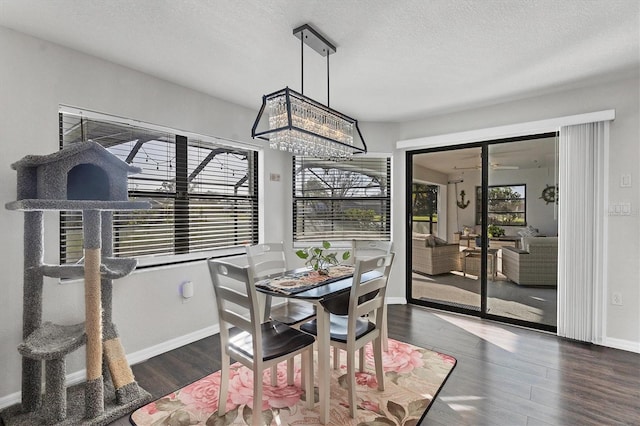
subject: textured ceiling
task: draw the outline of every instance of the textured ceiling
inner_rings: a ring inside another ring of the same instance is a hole
[[[590,84],[639,72],[639,0],[351,0],[198,0],[0,0],[0,25],[56,43],[258,110],[262,95],[288,86],[300,91],[300,44],[291,29],[308,22],[338,47],[330,62],[331,106],[362,121],[404,121],[527,97],[568,87]],[[326,61],[309,48],[305,52],[304,94],[326,104]]]

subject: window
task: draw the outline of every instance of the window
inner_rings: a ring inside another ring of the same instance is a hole
[[[412,210],[414,229],[418,223],[424,223],[428,228],[428,233],[434,234],[437,233],[437,227],[438,217],[437,213],[438,207],[437,201],[438,197],[438,185],[431,185],[415,183],[412,186]]]
[[[355,157],[349,161],[336,162],[331,160],[293,156],[293,241],[318,241],[322,240],[345,241],[353,239],[372,240],[390,240],[390,158]]]
[[[128,176],[129,200],[149,200],[152,207],[148,210],[114,212],[113,227],[114,255],[118,257],[137,257],[141,264],[160,264],[208,257],[215,250],[240,248],[249,243],[256,243],[258,232],[257,173],[257,152],[231,146],[219,139],[181,135],[152,126],[132,125],[115,118],[95,114],[83,115],[60,112],[60,147],[92,140],[101,144],[110,152],[127,163],[142,169],[141,173]],[[82,218],[80,212],[61,212],[60,239],[60,260],[62,264],[77,262],[82,256]]]
[[[488,203],[488,225],[492,224],[504,226],[526,226],[526,184],[519,184],[517,185],[489,186]],[[476,224],[481,224],[482,212],[482,196],[481,187],[476,187]]]

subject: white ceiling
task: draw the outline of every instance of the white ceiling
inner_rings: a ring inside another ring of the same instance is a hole
[[[637,73],[640,60],[639,0],[295,0],[55,0],[0,0],[0,25],[54,42],[256,110],[260,107],[262,95],[288,86],[300,91],[300,41],[292,35],[293,28],[309,22],[337,47],[337,53],[330,58],[331,107],[362,121],[404,121],[527,97],[569,87],[576,87]],[[305,54],[305,94],[326,104],[326,61],[307,47]]]

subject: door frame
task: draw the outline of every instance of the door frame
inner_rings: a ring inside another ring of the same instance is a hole
[[[474,142],[407,151],[405,160],[406,168],[406,194],[405,217],[407,222],[406,249],[406,287],[407,303],[466,314],[510,324],[557,333],[557,325],[544,324],[488,313],[487,266],[487,260],[488,254],[486,250],[481,250],[480,267],[480,311],[445,303],[441,303],[417,299],[413,298],[412,291],[413,284],[412,259],[412,232],[413,228],[412,207],[413,156],[435,152],[450,151],[471,148],[481,148],[481,178],[482,194],[481,247],[488,247],[488,235],[486,231],[488,224],[488,212],[489,160],[489,146],[493,145],[545,138],[555,137],[558,132],[546,132],[542,133]]]

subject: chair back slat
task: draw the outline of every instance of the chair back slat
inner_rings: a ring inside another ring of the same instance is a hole
[[[377,326],[381,324],[380,320],[383,316],[385,308],[385,303],[386,289],[389,275],[394,257],[394,252],[390,254],[371,258],[360,258],[356,259],[352,286],[350,292],[348,314],[348,335],[350,339],[355,339],[355,329],[357,319],[369,313],[375,313]],[[366,273],[374,270],[378,270],[382,272],[382,277],[367,280],[362,278]]]
[[[372,240],[357,240],[353,239],[351,243],[351,260],[352,264],[355,264],[355,258],[369,258],[371,257],[390,254],[392,249],[392,241]]]
[[[251,333],[254,337],[253,346],[254,354],[261,354],[261,346],[256,343],[261,342],[260,311],[257,295],[253,281],[253,274],[249,266],[240,266],[220,260],[210,259],[208,263],[216,298],[221,334],[221,338],[226,341],[228,337],[228,328],[232,326]],[[249,319],[239,312],[238,307],[248,311]]]
[[[248,263],[252,270],[254,277],[258,277],[274,273],[285,272],[287,269],[286,259],[284,249],[284,245],[281,241],[280,243],[266,243],[250,246],[246,246],[246,251]]]

